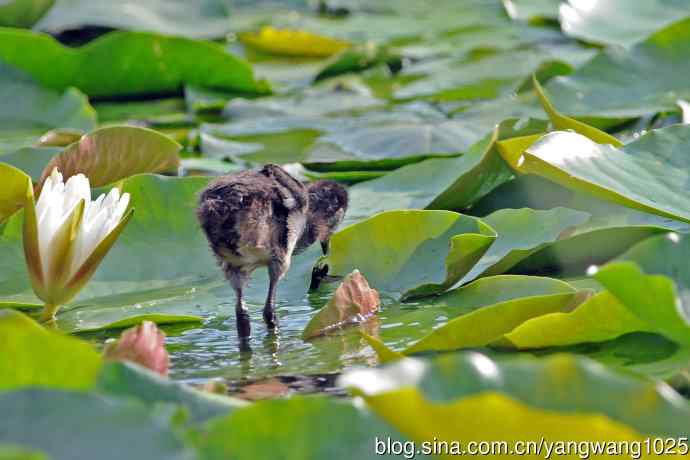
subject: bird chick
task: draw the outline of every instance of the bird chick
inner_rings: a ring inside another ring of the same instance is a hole
[[[238,334],[242,338],[249,338],[251,330],[248,313],[244,302],[243,293],[253,271],[260,266],[267,266],[270,280],[263,315],[266,325],[273,330],[277,325],[275,307],[277,284],[289,269],[292,255],[302,251],[318,240],[321,244],[323,252],[327,253],[330,238],[343,219],[348,206],[348,194],[344,187],[333,181],[319,181],[305,185],[293,177],[279,166],[270,164],[257,171],[246,171],[221,177],[208,185],[201,194],[197,214],[200,224],[219,263],[236,294],[236,318]]]

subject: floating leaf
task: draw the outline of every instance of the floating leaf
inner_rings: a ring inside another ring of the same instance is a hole
[[[246,408],[236,411],[230,416],[211,421],[208,425],[200,447],[202,460],[222,460],[230,457],[244,460],[279,457],[288,460],[300,460],[308,458],[351,458],[372,459],[379,458],[373,446],[375,437],[401,442],[406,440],[397,431],[367,411],[355,407],[349,400],[340,400],[325,396],[306,397],[296,396],[288,399],[257,402]]]
[[[88,27],[101,27],[139,31],[146,31],[195,38],[222,38],[230,29],[228,10],[224,2],[216,0],[126,0],[115,3],[108,0],[57,0],[55,6],[36,24],[35,28],[55,34],[70,30]]]
[[[0,405],[5,416],[0,419],[0,431],[3,441],[39,449],[55,460],[68,460],[92,458],[107,460],[126,458],[134,460],[149,460],[155,458],[164,458],[174,460],[190,460],[195,458],[192,451],[186,447],[177,431],[173,411],[160,409],[155,411],[136,401],[80,392],[72,392],[34,388],[0,393]],[[73,442],[64,442],[78,432],[81,440]]]
[[[371,289],[366,279],[358,270],[353,270],[339,286],[331,299],[308,323],[302,336],[306,340],[327,333],[329,330],[358,322],[364,321],[377,312],[380,302],[378,293],[375,289]]]
[[[271,54],[287,56],[320,57],[329,57],[342,51],[351,45],[347,42],[301,30],[279,29],[269,26],[264,26],[257,32],[245,32],[239,34],[239,38],[244,44],[261,51]]]
[[[187,385],[166,379],[137,365],[129,363],[105,363],[99,375],[96,387],[97,391],[115,396],[135,398],[152,406],[161,403],[175,403],[183,406],[188,410],[193,421],[200,422],[216,417],[226,415],[247,404],[239,400],[199,391]]]
[[[496,238],[495,232],[487,225],[478,219],[447,211],[390,211],[379,214],[346,228],[335,234],[331,240],[331,251],[323,263],[328,264],[330,273],[343,276],[356,268],[366,275],[372,286],[383,293],[395,296],[416,297],[441,292],[451,286],[466,274],[481,257]]]
[[[593,195],[599,198],[644,211],[685,221],[690,221],[690,209],[683,198],[688,192],[687,156],[683,154],[690,141],[690,126],[678,125],[652,131],[619,149],[609,145],[597,144],[586,137],[572,132],[554,132],[548,134],[527,149],[516,166],[520,172],[538,174],[561,185]]]
[[[687,3],[683,0],[598,0],[592,3],[583,2],[576,0],[568,0],[560,6],[560,21],[563,32],[578,39],[600,44],[630,46],[671,23],[688,16]]]
[[[143,128],[124,126],[103,128],[84,136],[50,161],[43,171],[41,184],[56,166],[66,179],[81,172],[88,177],[92,186],[97,187],[106,185],[139,173],[173,171],[179,166],[178,150],[182,147],[171,139],[155,131]]]
[[[591,441],[595,435],[605,439],[639,439],[632,431],[655,436],[682,436],[689,420],[690,408],[685,400],[666,385],[611,371],[589,359],[563,354],[541,359],[492,359],[475,351],[443,355],[430,360],[408,358],[380,369],[355,370],[344,375],[340,382],[364,397],[372,410],[414,439],[447,438],[466,442],[472,439],[538,439],[542,436],[571,440],[575,435]],[[459,421],[470,416],[476,423],[468,424]]]
[[[101,357],[91,345],[86,342],[49,331],[22,314],[11,310],[0,310],[0,347],[4,351],[0,356],[0,389],[5,390],[28,386],[43,386],[70,389],[87,389],[95,383],[101,364]]]
[[[140,32],[112,32],[76,49],[65,47],[48,35],[16,29],[0,29],[0,60],[25,72],[42,85],[59,91],[74,86],[91,97],[100,97],[139,94],[154,92],[179,91],[185,83],[219,88],[238,92],[255,93],[266,92],[265,84],[257,83],[253,78],[250,66],[226,51],[219,44]],[[137,60],[130,59],[136,55]]]
[[[569,76],[553,78],[546,87],[555,106],[571,116],[617,119],[623,120],[665,111],[674,111],[677,99],[690,99],[690,93],[684,77],[690,70],[690,64],[686,51],[690,45],[690,17],[664,28],[628,50],[604,50]],[[639,75],[654,75],[654,78],[638,78]],[[683,16],[687,15],[687,5],[683,5]],[[657,13],[645,16],[656,20]],[[628,28],[628,22],[621,22],[624,27]],[[629,11],[627,7],[617,11]]]

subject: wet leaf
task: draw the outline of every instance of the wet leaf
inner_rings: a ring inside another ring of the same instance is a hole
[[[690,221],[690,211],[683,197],[687,192],[686,156],[681,153],[690,140],[690,126],[679,125],[653,131],[620,149],[607,145],[598,144],[579,134],[568,132],[557,132],[549,133],[527,149],[518,162],[518,170],[525,173],[538,174],[561,185],[590,194],[596,197],[647,212],[684,221]]]
[[[238,408],[243,407],[245,403],[236,399],[199,391],[187,385],[166,379],[146,369],[131,363],[106,363],[101,370],[95,388],[99,392],[114,396],[135,398],[142,402],[153,406],[164,402],[182,405],[189,411],[189,416],[193,422],[202,422],[212,418],[227,415]]]
[[[0,420],[0,431],[3,441],[39,449],[55,460],[76,460],[97,458],[105,460],[118,459],[125,457],[133,460],[159,458],[182,460],[195,458],[192,450],[184,446],[181,436],[177,433],[172,410],[153,410],[136,401],[80,392],[72,392],[34,388],[0,393],[0,403],[6,416]],[[64,442],[76,433],[80,434],[80,442]]]
[[[363,394],[373,411],[414,439],[444,438],[469,440],[474,439],[537,439],[541,436],[572,439],[574,435],[590,440],[606,431],[602,439],[638,439],[638,433],[655,436],[676,436],[684,431],[690,416],[690,407],[685,400],[666,385],[612,371],[589,359],[563,354],[541,359],[492,359],[475,351],[443,355],[433,359],[406,359],[382,368],[351,371],[342,378],[341,383],[350,387],[358,394]],[[469,425],[458,420],[469,415],[477,422]],[[459,417],[454,424],[449,417]],[[568,426],[568,431],[560,432]]]
[[[684,76],[690,64],[686,54],[690,40],[689,28],[690,17],[658,31],[645,40],[624,51],[611,49],[602,51],[590,61],[568,76],[555,78],[546,85],[548,92],[553,98],[554,105],[568,115],[580,117],[597,118],[595,117],[623,120],[665,111],[674,111],[677,99],[687,99],[690,95]],[[655,75],[652,79],[637,78],[641,75]],[[656,13],[647,17],[653,19],[657,17]],[[685,5],[683,16],[688,13]],[[618,11],[628,11],[627,7]]]
[[[15,29],[1,29],[0,34],[0,60],[25,72],[42,85],[59,91],[74,86],[92,97],[99,97],[177,91],[186,83],[215,87],[238,92],[255,93],[266,92],[266,85],[254,81],[250,65],[225,51],[219,44],[139,32],[113,32],[97,39],[77,49],[68,48],[60,44],[48,35]],[[130,59],[134,54],[138,57],[135,62]]]
[[[195,38],[220,38],[230,30],[227,7],[224,2],[216,0],[127,0],[114,3],[107,0],[56,0],[55,5],[36,25],[37,29],[53,33],[59,33],[63,31],[88,27],[101,27],[139,31],[146,31]]]
[[[93,187],[104,186],[133,175],[142,173],[175,171],[179,164],[178,153],[181,146],[171,139],[155,131],[143,128],[121,126],[102,128],[86,135],[53,158],[46,166],[41,177],[41,184],[51,173],[56,166],[65,178],[81,173],[85,174]]]
[[[301,30],[279,29],[269,26],[264,26],[257,32],[246,32],[239,34],[239,39],[246,45],[269,54],[288,56],[319,57],[329,57],[342,51],[351,45],[344,41],[315,34]]]
[[[580,2],[576,0],[567,0],[560,8],[560,20],[563,33],[582,40],[600,44],[629,46],[645,38],[657,30],[688,15],[687,4],[682,0],[599,0],[590,4]]]
[[[80,340],[49,331],[22,314],[11,310],[0,310],[0,346],[4,352],[0,356],[0,389],[7,390],[28,386],[37,386],[70,389],[87,389],[94,384],[101,366],[101,357],[91,345]]]
[[[380,302],[378,292],[370,287],[365,277],[357,269],[346,276],[343,282],[339,285],[330,301],[311,319],[304,330],[303,337],[306,340],[326,333],[332,329],[363,321],[365,321],[377,312]]]
[[[373,447],[375,437],[404,441],[403,437],[394,429],[366,410],[356,407],[349,401],[322,396],[308,397],[297,396],[288,399],[258,402],[235,412],[230,416],[211,421],[207,426],[207,432],[201,445],[201,460],[221,460],[230,457],[241,459],[270,458],[276,456],[291,460],[352,457],[366,459],[378,458]],[[259,430],[254,427],[264,427]]]
[[[323,263],[329,265],[329,274],[344,275],[355,269],[365,273],[371,285],[385,295],[412,297],[428,295],[444,291],[464,276],[486,251],[496,238],[495,231],[478,219],[447,211],[410,211],[386,211],[335,233],[331,241],[331,251]]]

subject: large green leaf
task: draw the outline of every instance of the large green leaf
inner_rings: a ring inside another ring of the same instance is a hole
[[[684,197],[688,192],[688,159],[684,153],[690,144],[690,126],[678,125],[652,131],[619,150],[608,144],[598,144],[579,134],[568,132],[554,132],[548,134],[527,149],[518,162],[517,167],[520,172],[538,174],[560,184],[604,199],[647,212],[690,222],[690,208]]]
[[[196,423],[205,421],[212,418],[227,415],[237,409],[246,405],[244,401],[234,399],[219,395],[198,391],[184,384],[172,381],[162,377],[157,374],[135,364],[122,362],[111,362],[104,365],[99,375],[95,389],[99,392],[114,396],[131,397],[153,406],[160,403],[174,403],[185,407],[192,422]]]
[[[372,287],[386,294],[394,296],[413,297],[432,294],[444,291],[464,276],[483,255],[496,238],[496,233],[487,225],[478,219],[447,211],[430,211],[410,210],[385,212],[348,227],[334,235],[331,241],[331,251],[323,263],[328,265],[330,274],[346,275],[356,268],[368,279]]]
[[[490,133],[476,143],[461,157],[450,159],[431,159],[417,164],[405,166],[381,178],[356,185],[350,189],[352,204],[349,208],[346,218],[347,222],[358,221],[375,213],[391,209],[418,208],[463,210],[498,186],[510,180],[513,176],[509,167],[501,157],[496,146],[496,140],[517,135],[538,133],[544,131],[545,123],[533,120],[521,121],[511,119],[503,122]]]
[[[121,1],[116,3],[106,0],[56,0],[53,8],[36,24],[35,28],[52,33],[57,33],[67,30],[76,29],[88,26],[154,32],[169,35],[175,35],[193,38],[219,38],[229,31],[228,12],[224,2],[217,0],[167,0]]]
[[[38,182],[46,166],[55,155],[61,152],[62,148],[52,147],[25,147],[1,156],[0,158],[3,162],[21,170],[29,176],[33,182]]]
[[[476,352],[445,354],[431,360],[409,358],[380,369],[356,370],[345,375],[340,381],[364,396],[375,412],[413,438],[418,438],[420,432],[439,430],[436,434],[454,432],[459,440],[484,435],[484,439],[528,438],[541,436],[572,439],[576,436],[602,436],[604,430],[616,428],[609,436],[621,429],[620,423],[642,434],[660,436],[684,436],[690,417],[690,404],[666,385],[614,372],[588,359],[563,354],[541,359],[493,359]],[[473,418],[474,424],[456,423],[445,417],[430,417],[433,413]],[[557,421],[577,427],[574,432],[559,432],[565,427]],[[597,423],[591,426],[592,418],[596,413]],[[628,436],[632,435],[628,430],[622,430]],[[489,438],[489,433],[498,435]]]
[[[24,143],[35,143],[42,132],[56,127],[86,129],[92,129],[96,123],[96,116],[86,97],[79,91],[74,88],[67,88],[62,91],[57,91],[41,87],[26,74],[3,63],[0,58],[0,99],[3,103],[0,107],[0,155],[5,150],[2,145],[4,139],[10,137],[18,137],[22,134],[31,139]]]
[[[391,441],[406,442],[404,438],[394,429],[364,409],[355,407],[351,401],[334,399],[326,396],[306,397],[299,396],[284,400],[262,401],[235,412],[231,416],[210,421],[200,446],[201,460],[208,460],[274,458],[279,457],[287,460],[356,458],[369,459],[380,458],[374,448],[374,440],[390,437]]]
[[[503,0],[503,4],[509,16],[515,20],[531,21],[542,20],[557,20],[559,15],[559,10],[560,0]]]
[[[21,448],[3,443],[0,443],[0,460],[48,460],[48,457],[42,453],[33,449]]]
[[[85,389],[91,387],[96,380],[101,364],[101,357],[91,345],[80,340],[64,336],[47,330],[20,313],[9,310],[0,310],[0,347],[3,351],[0,355],[0,389],[5,390],[26,386],[44,386],[69,389]]]
[[[168,137],[155,131],[144,128],[125,126],[115,126],[96,130],[71,144],[49,162],[44,169],[41,180],[45,180],[56,166],[66,178],[83,172],[88,178],[93,188],[106,185],[136,174],[156,172],[176,172],[180,160],[178,154],[181,146]]]
[[[568,237],[573,229],[589,220],[590,216],[586,213],[565,208],[556,208],[545,211],[541,211],[525,208],[521,209],[505,209],[497,211],[482,219],[497,232],[497,239],[482,258],[458,284],[464,284],[480,276],[494,275],[504,273],[525,258],[557,241]]]
[[[179,91],[185,83],[214,87],[240,92],[257,93],[266,91],[265,85],[255,81],[249,65],[226,51],[218,44],[140,32],[113,32],[97,39],[77,49],[68,48],[60,44],[48,35],[21,30],[5,28],[0,30],[0,60],[24,71],[42,85],[59,91],[74,86],[90,96],[98,97]]]
[[[576,0],[567,0],[560,8],[560,20],[562,29],[566,34],[579,39],[600,44],[629,46],[645,38],[659,29],[675,21],[688,16],[688,4],[683,0],[599,0],[595,2],[583,2]]]
[[[4,222],[10,216],[23,207],[31,186],[31,179],[22,171],[5,163],[0,163],[0,180],[4,184],[0,191],[0,223]]]
[[[55,460],[119,459],[123,458],[148,460],[158,458],[181,460],[194,459],[193,451],[185,446],[175,429],[174,413],[169,409],[153,411],[148,407],[135,401],[86,393],[41,389],[26,389],[12,392],[0,392],[0,403],[4,416],[0,420],[0,439],[8,443],[39,449]]]
[[[489,345],[527,320],[550,313],[563,311],[578,301],[577,292],[573,287],[562,281],[550,278],[504,275],[479,279],[463,287],[445,293],[417,311],[408,313],[399,318],[400,322],[416,324],[414,330],[383,332],[384,340],[391,336],[395,339],[403,332],[409,333],[406,337],[396,340],[395,349],[404,344],[408,346],[401,352],[407,354],[426,351],[441,351],[484,346]]]
[[[17,27],[30,27],[37,21],[52,7],[55,0],[4,0],[0,5],[0,26]]]
[[[690,238],[686,236],[681,237],[676,234],[651,238],[640,243],[621,256],[619,260],[601,268],[594,277],[603,285],[627,308],[644,322],[652,326],[654,331],[685,345],[690,345],[690,307],[689,300],[690,278],[686,262],[689,251]]]
[[[569,76],[555,78],[546,86],[553,98],[555,106],[565,113],[581,117],[632,118],[664,111],[675,111],[677,99],[688,99],[690,93],[684,76],[690,69],[690,62],[687,51],[690,44],[690,17],[671,25],[625,51],[617,50],[605,50]],[[653,75],[655,78],[637,78],[641,75]],[[628,23],[621,23],[622,27],[627,28]],[[626,7],[620,11],[627,11]]]
[[[446,100],[492,98],[518,90],[526,78],[539,70],[541,66],[548,64],[564,67],[557,73],[568,73],[573,67],[581,64],[594,55],[593,51],[571,43],[561,45],[537,45],[529,48],[508,50],[476,60],[460,59],[456,62],[442,62],[442,68],[431,72],[427,75],[395,91],[394,98],[402,99],[429,97],[435,100]],[[403,75],[414,74],[416,70],[414,65],[403,71]]]

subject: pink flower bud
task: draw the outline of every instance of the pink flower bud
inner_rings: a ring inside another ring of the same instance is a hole
[[[138,326],[125,330],[117,341],[107,344],[104,350],[104,358],[107,360],[124,360],[134,362],[158,373],[163,376],[167,376],[169,367],[169,356],[165,347],[165,334],[157,328],[156,324],[150,321],[145,321]]]

